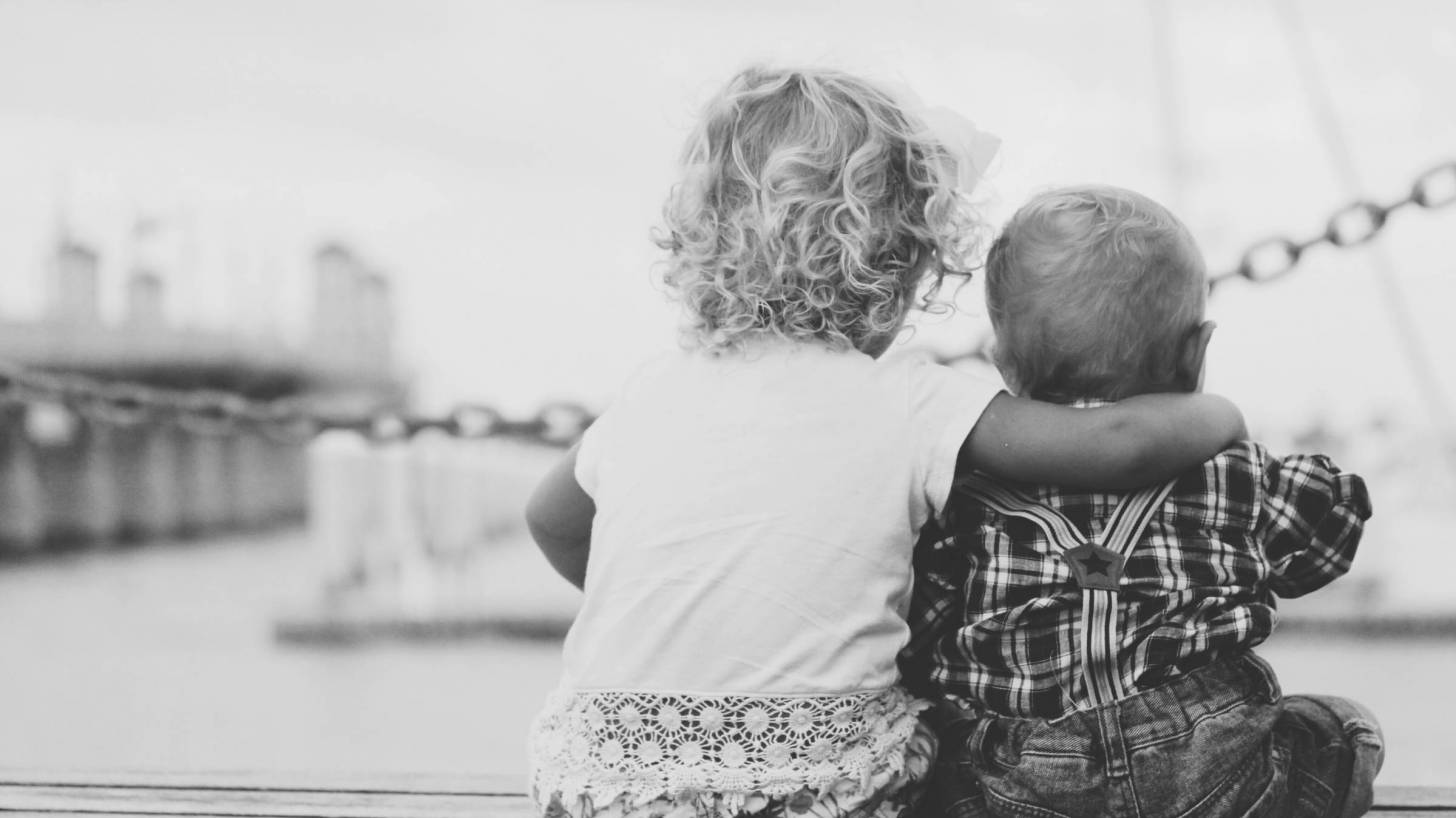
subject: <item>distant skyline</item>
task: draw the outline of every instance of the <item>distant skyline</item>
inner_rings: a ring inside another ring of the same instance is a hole
[[[526,412],[543,400],[568,397],[601,407],[638,361],[674,343],[675,311],[657,288],[649,239],[683,138],[708,94],[750,61],[835,65],[911,86],[928,102],[953,107],[1004,139],[1003,153],[981,192],[995,224],[1035,188],[1094,180],[1140,189],[1177,209],[1198,236],[1214,269],[1227,269],[1244,246],[1270,235],[1310,236],[1350,197],[1292,48],[1284,9],[1294,9],[1360,183],[1379,202],[1401,197],[1415,172],[1456,155],[1456,6],[1437,0],[1395,0],[1381,4],[1279,0],[970,4],[600,2],[385,3],[12,0],[0,6],[0,315],[27,314],[39,307],[43,259],[63,203],[78,233],[101,249],[114,310],[137,216],[159,220],[150,242],[171,290],[173,315],[209,324],[239,319],[251,332],[295,332],[306,315],[309,253],[321,240],[347,241],[395,282],[402,361],[414,375],[424,409],[485,400]],[[1291,426],[1318,415],[1351,425],[1382,413],[1421,427],[1429,422],[1366,250],[1317,250],[1286,282],[1222,287],[1209,308],[1218,324],[1207,385],[1238,400],[1255,425]],[[1383,234],[1414,333],[1426,344],[1447,401],[1456,399],[1456,326],[1445,315],[1456,293],[1456,209],[1400,212]],[[954,349],[982,332],[973,296],[963,316],[923,328],[916,341]]]

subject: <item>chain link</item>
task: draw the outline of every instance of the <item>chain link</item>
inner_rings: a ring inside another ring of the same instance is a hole
[[[457,407],[446,419],[448,425],[443,430],[454,436],[465,438],[479,438],[491,436],[504,420],[499,412],[489,406],[463,405]]]
[[[1446,207],[1456,203],[1456,161],[1449,161],[1432,167],[1416,177],[1407,196],[1386,206],[1367,200],[1357,200],[1334,212],[1330,217],[1322,234],[1304,241],[1298,241],[1285,237],[1273,237],[1248,246],[1235,269],[1209,278],[1210,290],[1230,279],[1242,278],[1255,283],[1262,283],[1282,277],[1293,271],[1310,248],[1326,243],[1336,247],[1352,247],[1372,241],[1387,224],[1389,214],[1403,207],[1414,205],[1427,209]]]
[[[567,403],[546,404],[533,418],[508,419],[490,405],[463,404],[443,417],[418,417],[390,411],[352,414],[333,413],[306,398],[292,397],[260,401],[218,389],[169,390],[128,382],[108,382],[80,375],[47,373],[0,360],[0,407],[45,404],[61,406],[88,421],[116,427],[169,424],[196,435],[222,436],[254,431],[280,444],[301,445],[325,430],[351,430],[376,441],[403,440],[424,429],[438,429],[454,437],[473,439],[502,436],[563,448],[576,442],[595,418],[583,406]]]

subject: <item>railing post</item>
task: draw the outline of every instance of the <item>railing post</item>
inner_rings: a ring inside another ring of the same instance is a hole
[[[46,539],[62,545],[89,545],[113,541],[119,532],[120,514],[114,475],[111,429],[107,425],[93,421],[60,405],[32,404],[28,411],[43,413],[30,424],[38,455],[38,472],[45,491],[47,512]]]
[[[334,430],[320,433],[307,449],[308,521],[309,537],[316,554],[326,596],[332,598],[345,591],[362,586],[366,579],[364,547],[371,515],[368,510],[372,501],[369,445],[361,436],[352,431]]]
[[[182,521],[179,497],[180,490],[178,440],[181,433],[173,426],[157,424],[140,424],[114,430],[116,453],[114,465],[120,505],[120,534],[125,539],[140,541],[160,540],[175,537],[181,529]]]
[[[214,434],[183,430],[178,439],[179,501],[182,533],[190,537],[215,531],[226,524],[229,514],[228,486],[226,481],[227,457],[224,438]]]
[[[45,495],[38,474],[34,446],[26,432],[23,405],[10,405],[0,408],[0,553],[31,553],[40,549],[44,540],[47,516]]]

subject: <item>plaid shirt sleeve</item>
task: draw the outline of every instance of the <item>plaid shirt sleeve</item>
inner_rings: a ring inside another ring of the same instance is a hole
[[[1343,473],[1325,456],[1297,455],[1266,460],[1263,472],[1263,495],[1254,534],[1262,545],[1271,565],[1270,588],[1281,597],[1291,598],[1315,591],[1348,571],[1363,531],[1364,521],[1371,516],[1371,505],[1363,479],[1356,475]]]
[[[933,570],[938,557],[943,558],[953,535],[937,520],[932,520],[923,527],[914,551],[914,579],[908,621],[910,632],[909,642],[899,655],[899,664],[903,685],[913,694],[927,698],[935,695],[931,680],[937,666],[934,651],[948,632],[958,629],[962,624],[964,601],[964,576],[953,572]],[[958,576],[962,584],[955,584]]]

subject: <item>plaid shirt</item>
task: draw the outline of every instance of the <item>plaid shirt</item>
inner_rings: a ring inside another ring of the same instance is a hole
[[[1128,558],[1118,596],[1118,669],[1127,690],[1146,688],[1261,643],[1275,625],[1274,596],[1296,597],[1321,587],[1347,571],[1371,507],[1362,479],[1342,473],[1325,456],[1272,457],[1262,446],[1245,441],[1181,476]],[[954,490],[942,519],[927,524],[914,551],[915,581],[909,620],[913,636],[899,659],[908,688],[923,696],[945,695],[973,710],[1010,716],[1051,719],[1088,706],[1078,646],[1081,592],[1058,551],[1035,524],[991,510]],[[1084,534],[1096,538],[1122,498],[1120,494],[1073,492],[1050,486],[1008,485],[1068,517]]]

